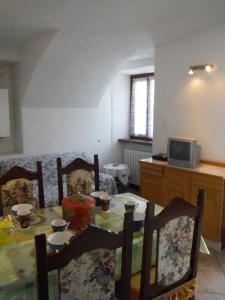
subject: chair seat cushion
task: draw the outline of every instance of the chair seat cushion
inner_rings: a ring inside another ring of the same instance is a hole
[[[33,186],[32,181],[29,180],[24,178],[19,178],[21,179],[16,179],[8,181],[5,185],[3,185],[1,189],[2,197],[3,211],[4,209],[4,215],[8,214],[10,209],[13,205],[24,203],[29,203],[33,205],[38,206],[33,196]]]
[[[85,253],[76,260],[71,260],[68,265],[60,269],[60,282],[61,300],[81,299],[88,300],[115,300],[115,283],[114,279],[115,267],[115,251],[106,249],[99,248]]]
[[[85,194],[88,195],[92,192],[92,183],[93,181],[92,172],[88,171],[84,169],[80,169],[78,170],[73,171],[69,174],[67,174],[67,192],[68,196],[70,196],[76,193],[80,192]]]
[[[174,283],[183,278],[184,275],[186,274],[190,267],[190,261],[192,248],[194,227],[194,223],[193,219],[187,216],[180,216],[169,221],[160,229],[159,234],[159,242],[158,265],[158,276],[157,280],[160,285],[165,287],[170,285]]]

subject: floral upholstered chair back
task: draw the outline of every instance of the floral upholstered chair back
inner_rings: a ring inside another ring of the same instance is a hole
[[[100,249],[96,249],[85,253],[77,259],[71,260],[68,265],[64,267],[59,270],[61,300],[72,300],[70,299],[79,300],[83,299],[88,300],[111,300],[116,299],[115,294],[115,283],[114,279],[115,269],[115,250]]]
[[[67,176],[67,195],[70,196],[78,192],[88,195],[93,191],[93,177],[92,172],[88,171],[84,169],[80,169],[72,172],[68,175]]]
[[[8,213],[13,205],[24,203],[29,203],[36,206],[36,203],[33,197],[33,185],[32,181],[30,181],[24,178],[19,178],[21,179],[16,179],[8,181],[5,185],[1,186],[1,195],[3,207],[3,211],[4,215]]]
[[[194,222],[192,218],[186,216],[183,216],[173,219],[166,223],[164,227],[159,230],[159,237],[158,260],[158,270],[157,283],[163,286],[167,286],[179,280],[186,274],[190,267],[190,263],[192,247],[194,227]]]

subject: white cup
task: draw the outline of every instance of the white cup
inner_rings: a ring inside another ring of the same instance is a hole
[[[54,232],[53,234],[49,235],[47,239],[49,246],[50,249],[53,250],[59,250],[64,247],[64,244],[68,242],[73,235],[71,232],[67,231],[60,231],[58,232]]]
[[[124,203],[126,204],[124,204],[126,212],[134,212],[138,206],[139,204],[136,202],[132,200],[128,200],[128,201]]]
[[[63,219],[56,219],[52,221],[51,224],[52,228],[54,232],[60,231],[64,231],[67,230],[70,223],[68,223]]]
[[[28,228],[29,226],[29,224],[31,212],[29,209],[21,209],[17,211],[17,218],[20,223],[21,228]]]

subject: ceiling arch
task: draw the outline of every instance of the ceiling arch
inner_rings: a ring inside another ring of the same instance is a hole
[[[20,61],[18,74],[19,84],[19,97],[23,106],[32,107],[95,107],[99,102],[108,84],[119,70],[131,59],[152,57],[156,48],[164,44],[201,29],[225,20],[225,0],[156,0],[116,0],[112,1],[108,0],[39,0],[2,0],[0,4],[0,40],[3,45],[18,47]]]

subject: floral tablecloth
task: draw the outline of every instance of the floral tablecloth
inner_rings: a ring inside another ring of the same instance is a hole
[[[18,228],[10,234],[10,239],[7,244],[2,244],[0,239],[0,300],[29,300],[36,299],[36,281],[34,239],[34,235],[45,232],[47,236],[52,233],[50,224],[51,220],[61,217],[62,212],[61,207],[54,207],[52,208],[47,208],[36,211],[33,215],[31,223],[31,227],[27,230],[21,230]],[[126,194],[115,195],[111,204],[109,212],[103,212],[100,210],[96,209],[95,221],[99,226],[110,229],[114,231],[118,231],[122,230],[124,209],[124,203],[128,200],[135,200],[138,204],[137,211],[141,212],[145,212],[146,202],[144,199],[130,193],[124,193]],[[134,233],[133,246],[133,252],[132,273],[136,273],[140,270],[142,254],[142,248],[143,230]],[[57,276],[56,272],[49,272],[50,295],[50,299],[58,299],[57,280]],[[117,265],[116,278],[120,276],[120,271],[121,251],[119,248],[116,255]],[[201,252],[205,253],[209,253],[203,239],[201,240]],[[156,204],[155,213],[158,214],[162,208]]]
[[[105,173],[110,175],[114,177],[114,178],[118,178],[120,182],[124,185],[126,185],[128,184],[130,172],[129,171],[128,165],[124,164],[111,163],[104,165],[103,169]]]

